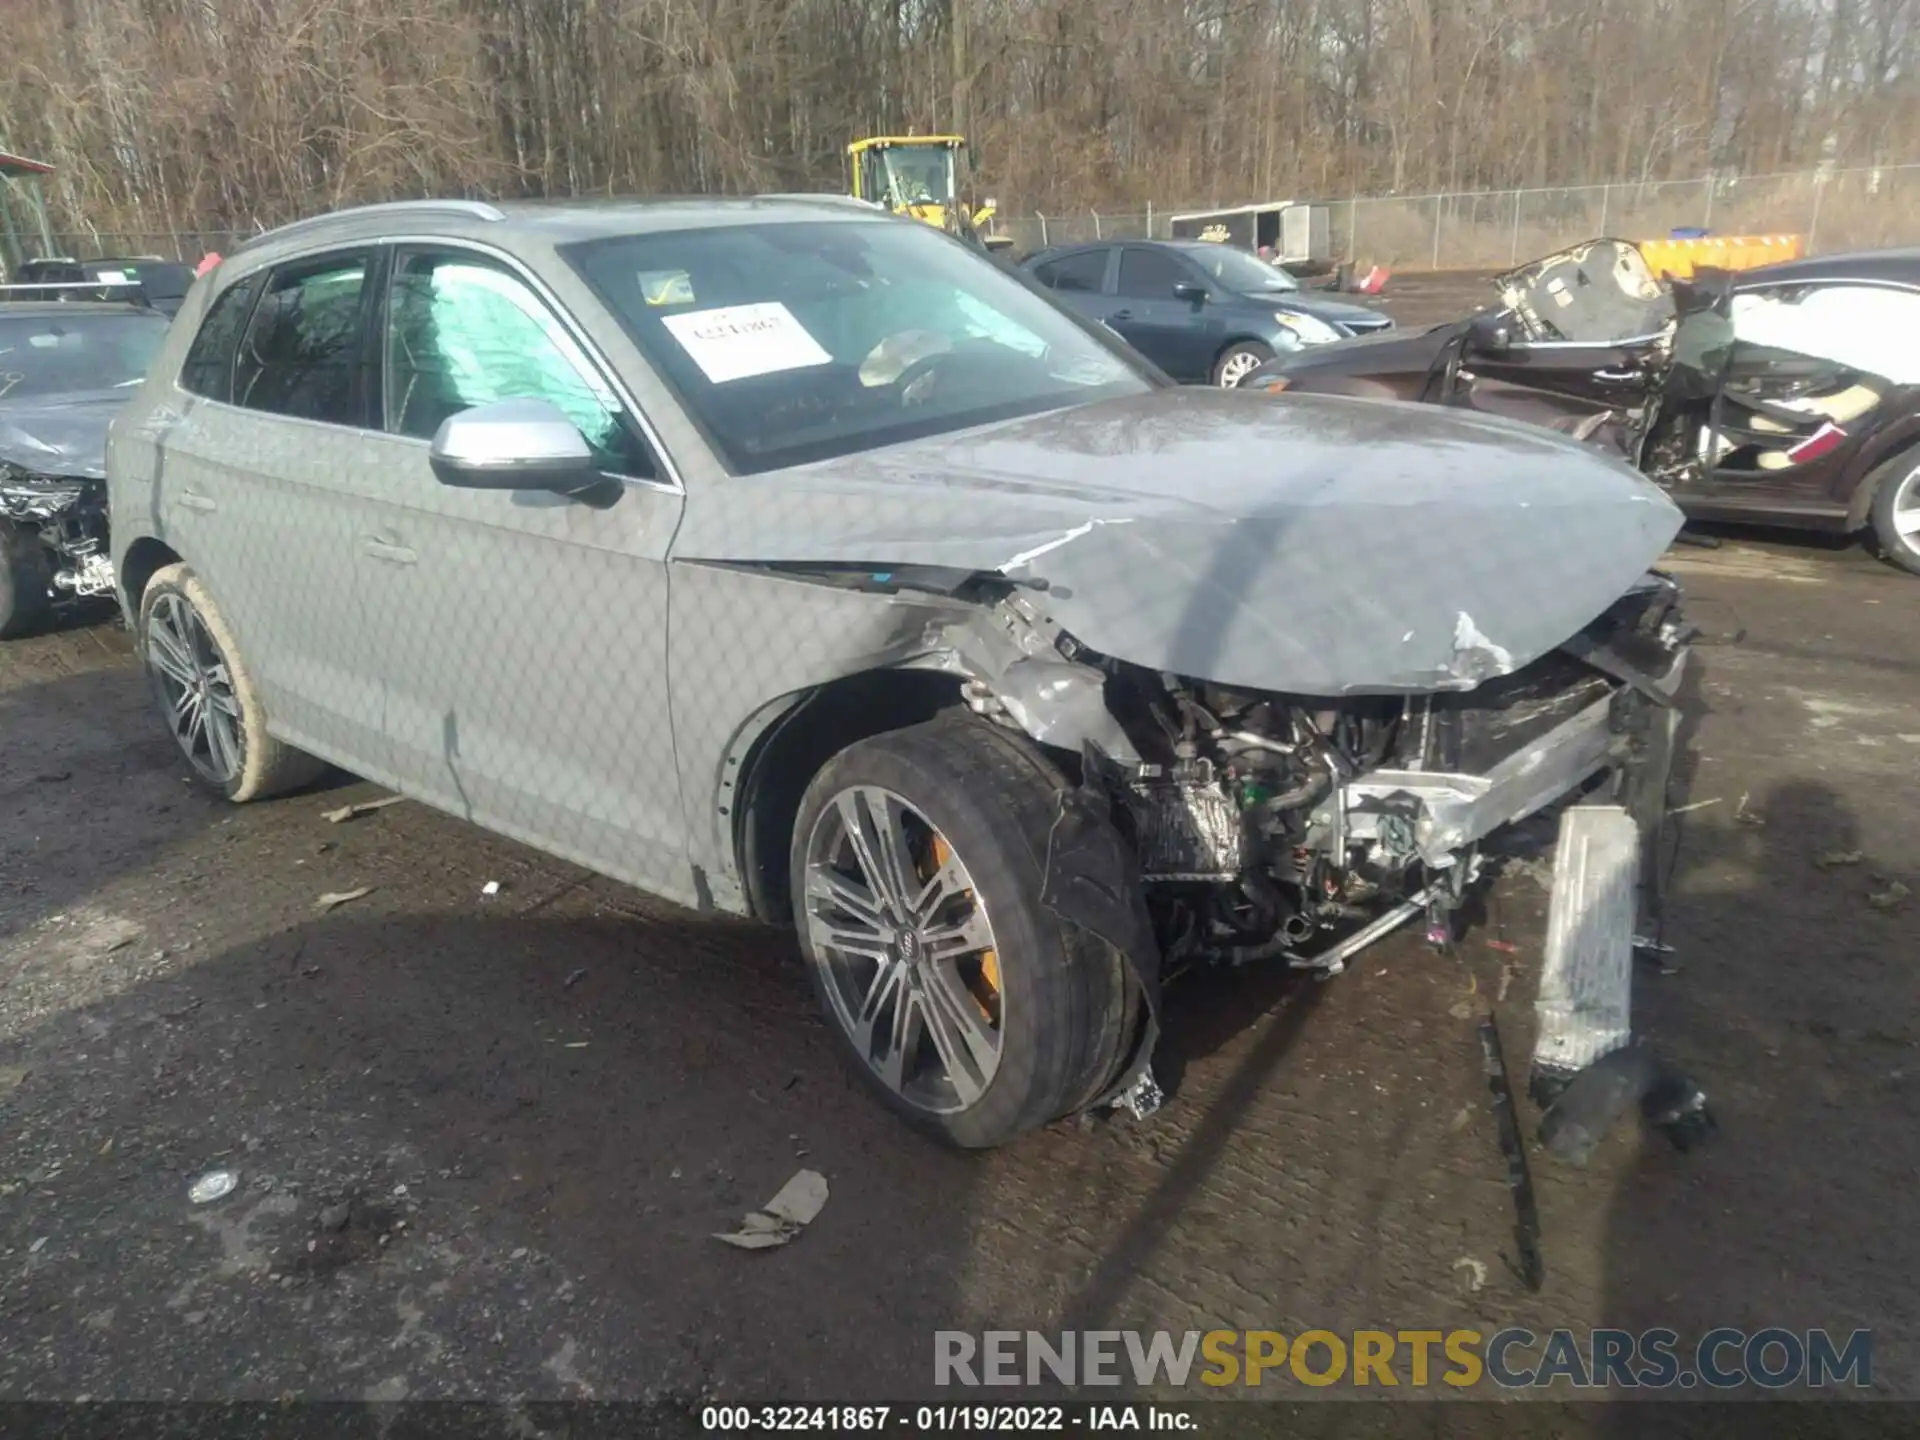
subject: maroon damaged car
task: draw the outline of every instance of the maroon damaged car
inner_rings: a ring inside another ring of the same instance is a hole
[[[1920,249],[1816,257],[1737,273],[1703,271],[1691,281],[1660,282],[1631,242],[1596,239],[1497,278],[1498,304],[1462,321],[1339,342],[1282,355],[1243,379],[1243,388],[1372,396],[1465,407],[1539,424],[1625,454],[1695,519],[1734,520],[1850,534],[1862,531],[1891,562],[1920,575]]]

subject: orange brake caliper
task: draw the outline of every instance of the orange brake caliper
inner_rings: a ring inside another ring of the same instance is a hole
[[[1000,996],[1001,978],[996,950],[990,948],[980,952],[979,989],[972,991],[976,1005],[990,1024],[994,1022],[993,1004]],[[951,848],[942,836],[935,832],[932,838],[930,857],[935,875],[951,857]]]

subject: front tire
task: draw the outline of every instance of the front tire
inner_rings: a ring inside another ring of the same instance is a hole
[[[790,862],[796,926],[821,1004],[853,1067],[893,1110],[929,1133],[965,1149],[998,1145],[1088,1103],[1117,1073],[1136,1013],[1125,964],[1113,947],[1060,921],[1040,903],[1041,880],[1061,779],[1029,748],[975,719],[944,718],[856,743],[830,761],[809,786],[797,817]]]
[[[199,577],[185,564],[171,564],[155,573],[141,597],[137,643],[154,698],[196,781],[237,804],[265,798],[314,782],[325,770],[323,763],[271,736],[257,687],[240,656],[230,628]]]
[[[51,589],[53,572],[51,558],[36,533],[6,520],[0,520],[0,640],[10,640],[38,631],[47,625],[53,608]]]
[[[1880,552],[1884,558],[1913,574],[1920,574],[1920,454],[1909,453],[1895,458],[1888,466],[1877,487],[1870,513],[1871,524]]]
[[[1245,377],[1274,357],[1274,350],[1259,342],[1241,341],[1227,347],[1216,360],[1213,375],[1214,385],[1223,388],[1237,388]]]

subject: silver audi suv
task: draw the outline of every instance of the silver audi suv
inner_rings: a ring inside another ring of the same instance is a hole
[[[988,1145],[1089,1106],[1152,1107],[1162,982],[1202,964],[1271,963],[1329,976],[1385,931],[1415,917],[1443,930],[1512,822],[1552,810],[1582,856],[1556,900],[1567,933],[1542,980],[1545,1063],[1570,1076],[1626,1045],[1627,961],[1636,915],[1592,876],[1624,876],[1660,818],[1686,634],[1673,584],[1650,569],[1681,523],[1675,507],[1633,471],[1550,434],[1470,414],[1368,401],[1179,389],[1107,332],[934,228],[826,197],[598,204],[399,203],[330,214],[259,236],[196,283],[150,376],[112,428],[108,460],[115,579],[162,717],[198,778],[238,802],[310,784],[326,762],[684,905],[794,926],[828,1017],[858,1070],[904,1115],[959,1145]]]

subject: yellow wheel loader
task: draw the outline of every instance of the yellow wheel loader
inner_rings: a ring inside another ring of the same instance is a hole
[[[964,137],[956,135],[866,137],[853,141],[847,148],[852,196],[936,227],[997,253],[1011,248],[1011,237],[985,235],[983,228],[995,214],[995,201],[990,198],[974,209],[958,198],[957,173],[961,154],[971,152]]]

